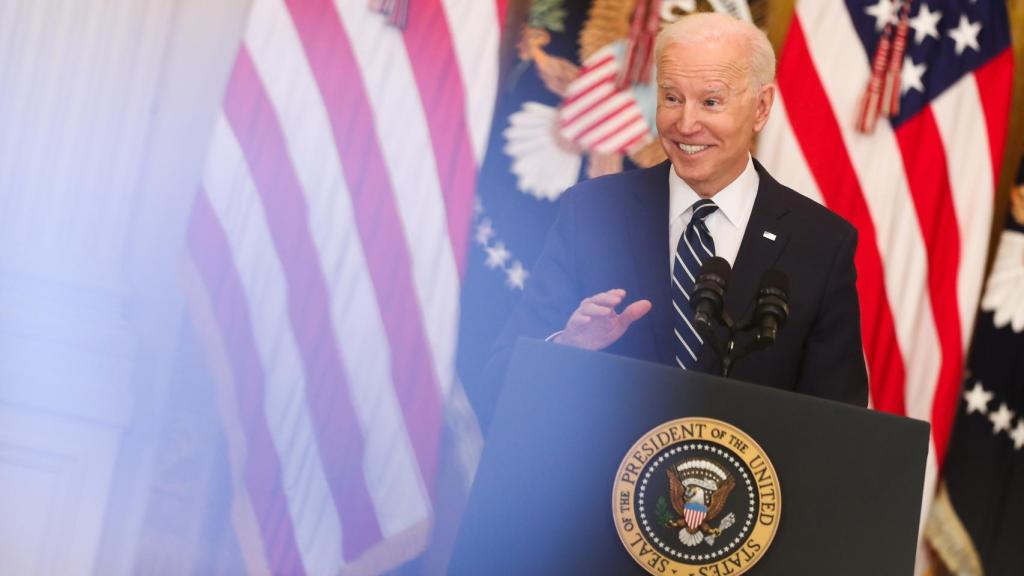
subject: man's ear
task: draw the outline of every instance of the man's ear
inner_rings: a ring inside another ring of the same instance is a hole
[[[755,133],[760,132],[766,123],[774,101],[776,86],[773,84],[766,84],[760,88],[756,97],[756,105],[754,129]]]

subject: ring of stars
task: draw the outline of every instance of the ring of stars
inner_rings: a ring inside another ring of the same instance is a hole
[[[699,554],[687,553],[676,549],[657,535],[644,510],[640,509],[639,518],[649,541],[658,546],[666,554],[685,561],[700,562],[717,559],[727,555],[740,545],[753,526],[751,520],[757,505],[754,486],[751,478],[742,462],[730,452],[712,444],[689,442],[676,446],[662,453],[652,462],[643,475],[637,495],[640,502],[644,501],[648,484],[657,469],[669,459],[677,455],[683,455],[687,452],[697,452],[717,455],[723,462],[728,462],[729,467],[741,478],[746,489],[747,508],[749,515],[736,536],[724,546],[713,551]]]

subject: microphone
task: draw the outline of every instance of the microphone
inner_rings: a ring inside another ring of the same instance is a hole
[[[762,277],[755,306],[754,321],[757,331],[755,338],[759,348],[764,348],[775,342],[778,332],[784,325],[788,317],[788,276],[783,272],[774,268],[767,271]]]
[[[694,329],[704,338],[714,341],[714,327],[713,322],[717,320],[721,321],[724,305],[724,296],[731,272],[730,266],[726,260],[717,256],[709,259],[702,266],[698,274],[691,297],[690,304],[695,309],[694,320]]]

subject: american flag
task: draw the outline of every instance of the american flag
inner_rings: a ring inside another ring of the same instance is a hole
[[[1010,104],[1013,65],[1006,8],[1002,0],[912,0],[906,15],[906,48],[899,65],[899,112],[888,121],[883,118],[869,134],[857,131],[861,99],[868,87],[879,38],[899,25],[902,2],[890,0],[832,2],[799,0],[780,58],[777,101],[758,146],[758,156],[778,180],[832,208],[859,228],[859,244],[856,261],[872,405],[878,409],[932,422],[932,448],[925,493],[929,499],[946,451],[964,369],[964,358],[974,324],[988,248],[996,186],[1004,154]]]
[[[616,80],[620,74],[619,56],[615,49],[622,50],[622,44],[605,47],[597,51],[584,62],[578,77],[568,85],[566,97],[559,111],[559,131],[561,136],[580,145],[583,149],[603,154],[625,154],[648,143],[650,129],[635,98],[630,89],[620,90],[616,85]]]
[[[460,295],[478,169],[486,146],[497,88],[499,40],[506,0],[421,0],[389,4],[404,12],[389,20],[384,3],[356,0],[254,0],[213,131],[206,166],[188,231],[187,281],[199,330],[218,382],[219,405],[230,452],[233,486],[232,521],[249,573],[381,573],[416,555],[427,545],[435,520],[443,426],[461,397],[453,374]]]

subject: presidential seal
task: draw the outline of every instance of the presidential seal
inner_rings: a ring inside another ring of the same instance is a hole
[[[760,446],[744,432],[720,420],[699,417],[678,419],[661,425],[647,433],[632,446],[618,469],[612,495],[613,516],[620,539],[632,557],[651,574],[671,574],[683,576],[737,576],[749,570],[766,552],[776,534],[781,512],[781,495],[779,482],[773,466]]]

